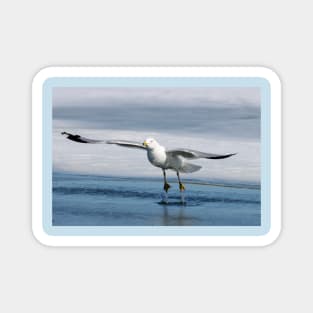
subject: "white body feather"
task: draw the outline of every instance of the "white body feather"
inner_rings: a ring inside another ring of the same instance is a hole
[[[164,169],[171,169],[177,172],[189,173],[194,172],[200,170],[201,166],[195,165],[190,163],[186,163],[183,158],[183,157],[176,155],[170,155],[166,153],[166,149],[155,141],[154,140],[153,145],[151,145],[147,150],[147,157],[151,164],[157,167]]]

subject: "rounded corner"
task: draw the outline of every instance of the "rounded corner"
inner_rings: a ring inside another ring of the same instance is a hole
[[[258,68],[260,72],[261,77],[266,80],[267,80],[270,85],[274,85],[279,87],[280,89],[282,84],[281,79],[278,73],[273,69],[266,66],[260,66]]]
[[[46,247],[52,247],[53,245],[51,244],[50,235],[48,235],[44,229],[45,228],[38,228],[33,225],[32,228],[32,234],[35,240],[40,244]]]
[[[39,85],[43,85],[45,81],[51,77],[53,73],[57,68],[52,66],[48,66],[40,69],[35,73],[32,79],[32,84],[33,88],[34,88]]]
[[[270,246],[276,243],[278,239],[279,239],[281,235],[282,229],[281,225],[279,225],[274,228],[270,228],[268,232],[262,236],[264,237],[262,242],[261,246],[266,247]]]

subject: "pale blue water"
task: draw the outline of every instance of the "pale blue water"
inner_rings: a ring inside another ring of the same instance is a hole
[[[186,190],[184,194],[186,203],[182,204],[180,195],[176,181],[169,181],[172,187],[169,191],[168,204],[161,203],[162,190],[163,184],[162,179],[148,178],[126,178],[58,173],[53,173],[53,226],[60,226],[141,226],[164,226],[168,225],[175,226],[195,226],[199,225],[230,226],[259,226],[261,221],[261,212],[260,191],[258,186],[224,182],[225,185],[237,186],[241,188],[234,188],[218,186],[191,184],[186,181]]]

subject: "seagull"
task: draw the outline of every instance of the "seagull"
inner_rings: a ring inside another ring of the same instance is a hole
[[[181,193],[185,190],[185,185],[181,182],[180,173],[192,173],[200,170],[201,166],[188,162],[185,160],[201,159],[199,158],[210,159],[224,159],[235,155],[237,153],[225,154],[216,154],[201,152],[196,150],[181,148],[172,150],[168,150],[157,142],[154,138],[146,138],[143,143],[134,141],[120,140],[96,140],[83,137],[79,135],[74,135],[67,132],[60,133],[67,136],[67,139],[81,143],[94,144],[103,143],[117,145],[122,147],[133,148],[144,150],[147,152],[147,158],[152,165],[161,169],[163,173],[164,184],[163,188],[166,194],[166,200],[168,191],[171,187],[167,180],[166,170],[171,170],[175,171],[178,179],[179,189]]]

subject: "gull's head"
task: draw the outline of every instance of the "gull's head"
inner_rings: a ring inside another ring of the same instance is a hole
[[[159,146],[158,142],[154,139],[152,138],[148,138],[144,140],[143,145],[148,149],[153,149]]]

